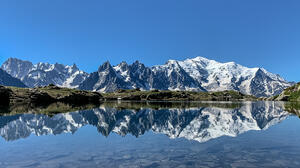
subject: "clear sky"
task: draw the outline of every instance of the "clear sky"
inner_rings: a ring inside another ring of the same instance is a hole
[[[269,71],[280,75],[290,81],[300,81],[300,0],[294,0],[154,0],[26,0],[0,0],[0,64],[8,58],[13,57],[29,60],[35,63],[40,61],[44,62],[70,64],[76,63],[82,69],[88,72],[96,71],[99,65],[108,60],[114,65],[122,61],[132,62],[138,60],[149,66],[159,64],[163,64],[169,59],[181,60],[194,57],[199,55],[222,62],[233,61],[249,67],[264,67]]]

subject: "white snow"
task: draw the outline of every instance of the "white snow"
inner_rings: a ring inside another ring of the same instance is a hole
[[[206,90],[211,91],[238,90],[246,94],[252,94],[252,91],[250,85],[252,81],[259,69],[263,71],[266,75],[270,77],[273,81],[265,81],[265,85],[266,95],[270,96],[274,94],[276,89],[278,85],[285,88],[291,85],[279,76],[271,73],[262,68],[250,68],[237,64],[233,62],[222,63],[212,60],[210,60],[204,57],[199,56],[192,59],[187,59],[182,61],[170,60],[164,65],[158,65],[153,67],[154,72],[162,70],[166,70],[169,76],[172,71],[178,71],[180,67],[195,80],[199,82]],[[169,88],[172,90],[183,90],[180,88]],[[268,86],[271,87],[271,89],[268,89]]]

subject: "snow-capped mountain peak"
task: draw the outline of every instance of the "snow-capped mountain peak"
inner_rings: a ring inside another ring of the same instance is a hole
[[[278,94],[285,88],[292,85],[279,76],[271,73],[262,68],[249,68],[233,62],[222,63],[202,57],[197,57],[192,59],[187,59],[183,61],[179,61],[179,65],[195,80],[199,82],[206,90],[211,91],[236,90],[246,94],[252,94],[256,96],[269,96]],[[260,83],[260,89],[257,88],[257,79]],[[263,79],[259,77],[263,75]],[[258,90],[263,90],[259,93]]]
[[[71,66],[66,66],[62,64],[57,63],[53,64],[40,62],[36,64],[32,64],[31,62],[18,59],[14,58],[10,58],[6,61],[5,61],[1,67],[4,70],[12,76],[19,79],[28,86],[30,87],[43,86],[51,84],[54,84],[58,86],[65,87],[74,88],[78,87],[80,83],[86,79],[88,75],[86,72],[79,70],[75,64]]]

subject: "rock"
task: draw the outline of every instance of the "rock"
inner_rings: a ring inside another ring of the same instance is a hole
[[[11,89],[5,87],[0,85],[0,105],[4,106],[8,106],[10,101],[10,94],[12,93]]]
[[[36,90],[33,90],[29,97],[31,103],[36,104],[49,104],[55,102],[55,99],[48,94],[47,93]]]
[[[96,104],[100,103],[100,100],[104,98],[103,97],[100,93],[96,92],[90,92],[82,91],[79,93],[73,93],[69,95],[58,99],[58,101],[65,102],[63,103],[78,104],[87,104],[91,103]]]

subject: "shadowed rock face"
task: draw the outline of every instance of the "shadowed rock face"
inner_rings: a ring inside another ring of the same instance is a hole
[[[229,136],[234,137],[250,130],[260,130],[267,129],[271,126],[285,119],[289,114],[283,110],[283,104],[274,102],[258,102],[252,103],[248,102],[239,107],[235,108],[205,107],[181,108],[162,108],[154,109],[150,108],[130,109],[122,109],[112,108],[104,105],[97,109],[80,111],[60,114],[50,117],[45,115],[33,114],[27,114],[11,116],[4,116],[0,117],[0,135],[7,140],[15,140],[28,137],[33,133],[38,136],[42,135],[68,133],[66,132],[74,133],[81,127],[85,125],[92,125],[97,127],[98,132],[107,137],[112,131],[123,136],[130,134],[138,137],[149,131],[165,134],[171,138],[177,138],[182,137],[191,140],[195,140],[199,142],[205,142],[223,136]]]
[[[8,86],[23,87],[28,87],[25,84],[18,79],[13,77],[6,72],[0,68],[0,85]]]
[[[3,106],[8,106],[9,104],[9,100],[10,100],[9,98],[12,91],[9,89],[5,87],[0,85],[0,105]]]
[[[112,92],[118,89],[118,88],[125,89],[129,89],[133,88],[129,86],[129,83],[128,83],[121,78],[115,71],[109,62],[105,62],[102,66],[99,67],[97,72],[96,73],[92,73],[82,84],[80,84],[79,88],[85,90],[92,90],[104,92]]]

